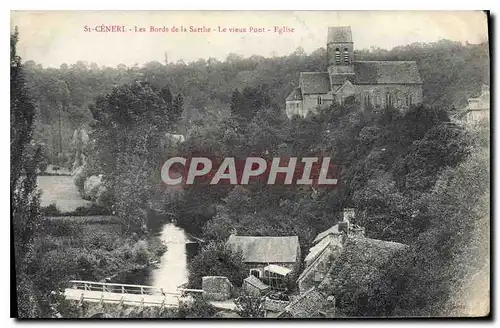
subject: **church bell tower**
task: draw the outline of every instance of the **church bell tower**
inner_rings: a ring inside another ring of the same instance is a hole
[[[343,75],[345,74],[350,75],[354,74],[353,62],[354,60],[354,54],[353,50],[354,46],[352,38],[352,34],[350,26],[344,26],[340,27],[328,27],[327,49],[328,71],[330,75]]]

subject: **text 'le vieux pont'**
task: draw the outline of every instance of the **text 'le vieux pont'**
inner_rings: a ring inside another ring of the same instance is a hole
[[[110,25],[103,24],[99,25],[84,25],[84,32],[113,33],[214,33],[271,33],[275,34],[294,33],[296,29],[286,26],[273,26],[269,27],[261,26],[243,26],[239,27],[235,26],[200,26],[182,26],[184,25],[176,26],[155,26],[151,25],[146,27],[142,26]]]

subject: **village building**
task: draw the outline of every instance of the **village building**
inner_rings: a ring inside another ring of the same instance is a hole
[[[263,296],[269,292],[270,291],[270,287],[262,282],[261,280],[253,275],[249,275],[248,277],[244,279],[243,284],[243,290],[250,295],[257,297]]]
[[[490,90],[489,86],[483,85],[481,89],[481,93],[479,97],[475,98],[469,98],[467,107],[465,109],[465,122],[468,123],[475,124],[481,122],[488,122],[490,118]]]
[[[248,274],[256,277],[268,285],[273,289],[286,289],[290,281],[294,280],[299,270],[301,258],[300,248],[298,236],[273,237],[271,236],[239,236],[232,234],[228,239],[227,243],[232,249],[242,251],[244,262],[248,270]]]
[[[385,263],[392,254],[406,246],[402,244],[394,242],[371,239],[364,236],[365,232],[364,228],[354,224],[351,221],[355,220],[355,213],[353,209],[345,209],[343,220],[337,224],[317,235],[305,259],[305,268],[296,281],[300,293],[303,293],[324,283],[325,279],[331,276],[332,270],[337,270],[337,268],[355,268],[357,270],[344,272],[348,279],[355,279],[356,272],[355,271],[362,268],[369,271],[359,274],[368,276],[375,270]],[[360,253],[346,258],[345,254],[350,254],[356,252]],[[363,264],[372,263],[373,265],[362,266]]]
[[[286,99],[286,113],[289,118],[297,115],[304,117],[310,112],[316,113],[319,109],[328,107],[334,103],[342,104],[350,98],[355,100],[363,110],[368,111],[391,107],[403,111],[414,105],[422,102],[422,80],[417,65],[415,61],[355,61],[354,46],[351,29],[348,25],[341,27],[329,27],[327,41],[327,54],[328,72],[301,72],[299,78],[299,86],[293,89]]]

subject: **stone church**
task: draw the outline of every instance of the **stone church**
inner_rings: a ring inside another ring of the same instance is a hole
[[[392,107],[404,111],[411,106],[422,102],[422,80],[415,61],[355,61],[354,54],[354,46],[351,29],[348,25],[344,27],[328,27],[327,50],[328,72],[300,72],[299,86],[293,90],[286,99],[286,113],[289,118],[296,115],[304,117],[310,112],[315,112],[319,109],[328,107],[334,102],[341,104],[349,97],[354,96],[355,101],[360,104],[363,110],[375,110],[388,107]]]

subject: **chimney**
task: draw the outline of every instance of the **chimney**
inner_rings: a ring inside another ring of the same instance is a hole
[[[331,295],[327,297],[326,308],[327,317],[332,318],[334,318],[336,314],[336,301],[335,296]]]
[[[343,213],[343,219],[344,220],[339,223],[339,231],[341,232],[345,232],[345,236],[350,238],[353,237],[359,237],[363,238],[364,237],[365,229],[355,224],[353,224],[353,221],[355,221],[355,209],[353,208],[344,208]]]
[[[364,236],[365,230],[366,229],[357,225],[352,225],[350,228],[350,236],[356,238],[363,238]]]

